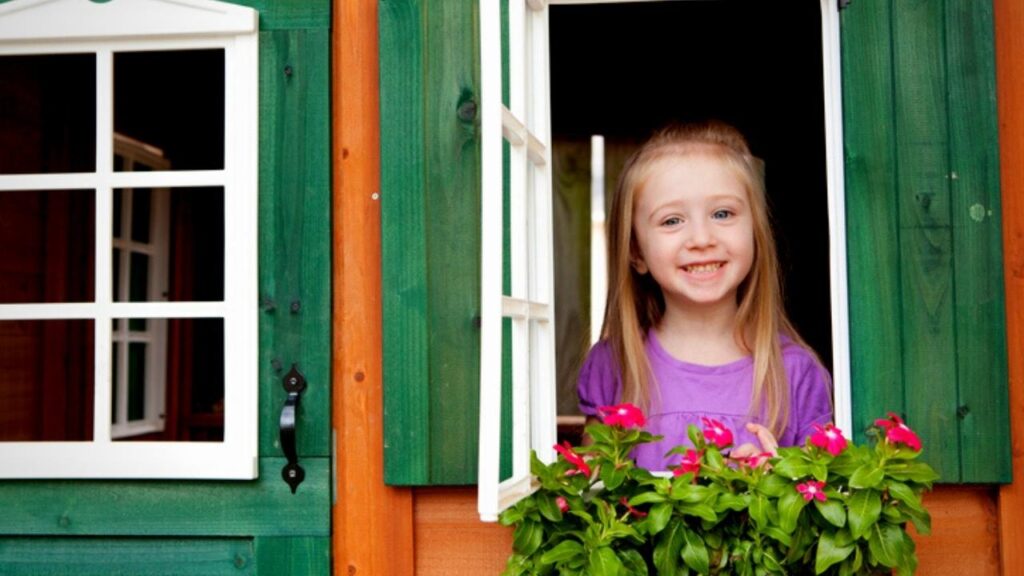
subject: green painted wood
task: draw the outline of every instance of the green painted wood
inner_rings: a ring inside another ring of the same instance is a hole
[[[393,484],[463,484],[475,482],[479,356],[479,156],[475,99],[478,82],[475,7],[472,3],[381,1],[380,8],[382,107],[382,197],[384,312],[386,482]]]
[[[295,362],[309,383],[300,401],[297,435],[300,455],[330,455],[330,336],[331,332],[330,271],[330,233],[329,30],[285,30],[260,33],[260,221],[260,442],[261,456],[282,456],[278,441],[278,421],[286,394],[280,382]]]
[[[894,102],[890,0],[865,0],[849,5],[842,13],[842,72],[844,103],[845,163],[851,364],[854,438],[863,443],[865,430],[887,410],[904,412],[901,318],[900,232],[897,225],[895,128],[892,113]]]
[[[256,575],[253,540],[239,538],[193,539],[115,538],[31,538],[0,538],[0,574],[7,576],[102,576],[122,575],[143,576],[171,575],[178,576],[227,576]]]
[[[329,537],[300,537],[292,538],[270,537],[258,537],[254,539],[257,573],[262,576],[291,576],[326,575],[330,573],[330,558],[331,542]]]
[[[260,480],[236,482],[196,481],[8,481],[0,483],[0,501],[3,512],[0,516],[0,535],[98,536],[168,536],[191,535],[245,536],[256,535],[289,536],[328,536],[330,532],[329,460],[325,458],[306,458],[300,462],[308,474],[294,496],[279,476],[285,459],[265,458],[260,461]]]
[[[381,183],[383,347],[385,482],[397,485],[426,484],[429,480],[430,441],[429,346],[426,232],[426,139],[424,134],[425,64],[422,57],[423,29],[421,1],[416,0],[389,0],[379,2],[381,121]]]
[[[301,29],[329,29],[331,18],[331,0],[229,0],[234,3],[255,8],[260,12],[260,30]]]
[[[959,438],[955,416],[957,360],[953,310],[952,237],[950,211],[948,109],[946,94],[947,76],[944,53],[944,11],[942,2],[893,2],[893,16],[895,93],[896,142],[898,169],[897,183],[903,292],[904,384],[906,388],[906,417],[909,423],[926,440],[928,460],[945,480],[959,480]]]
[[[955,409],[960,407],[961,482],[1009,482],[1011,478],[1010,435],[1006,384],[1008,380],[1005,336],[1004,287],[1002,275],[1002,244],[999,175],[998,127],[997,123],[993,18],[991,3],[966,0],[947,0],[946,34],[949,87],[951,165],[956,177],[951,179],[953,240],[955,319],[957,339],[959,399]]]

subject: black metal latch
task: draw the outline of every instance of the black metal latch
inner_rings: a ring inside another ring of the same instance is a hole
[[[289,372],[284,376],[283,383],[287,396],[279,421],[279,440],[288,462],[282,469],[282,478],[290,487],[294,495],[298,486],[304,479],[305,471],[298,463],[298,458],[296,446],[296,414],[301,394],[306,388],[307,383],[304,377],[297,369],[297,365],[293,363]]]

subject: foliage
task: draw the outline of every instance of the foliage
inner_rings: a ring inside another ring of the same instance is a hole
[[[504,574],[554,574],[599,576],[719,574],[755,575],[782,574],[913,574],[917,563],[914,544],[905,530],[909,521],[922,535],[930,532],[930,517],[920,498],[937,477],[932,468],[919,460],[920,441],[898,417],[891,414],[870,431],[874,446],[849,445],[834,426],[821,427],[800,447],[780,448],[778,454],[735,460],[717,444],[724,431],[711,426],[703,433],[693,425],[687,431],[693,447],[677,447],[670,451],[684,456],[672,476],[658,475],[636,466],[630,455],[636,445],[659,439],[633,425],[643,418],[616,419],[586,426],[593,443],[582,447],[559,446],[560,458],[548,465],[533,455],[532,470],[540,485],[539,490],[502,514],[501,523],[515,526],[513,551]],[[607,414],[624,414],[618,407],[607,407]]]

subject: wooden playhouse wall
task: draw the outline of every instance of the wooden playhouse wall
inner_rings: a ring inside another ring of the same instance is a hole
[[[510,530],[479,521],[475,513],[475,488],[393,488],[383,485],[382,382],[380,246],[379,174],[380,160],[377,0],[334,0],[333,53],[333,129],[335,245],[334,268],[334,424],[337,436],[337,496],[334,508],[334,573],[340,576],[363,574],[473,575],[499,573],[511,548]],[[1024,131],[1024,6],[1016,0],[994,0],[996,31],[1005,251],[1006,302],[1015,483],[1005,486],[941,486],[925,500],[933,516],[933,536],[917,539],[921,574],[943,575],[1017,574],[1024,568],[1024,550],[1017,544],[1024,539],[1019,519],[1024,513],[1024,490],[1020,473],[1024,452],[1024,299]]]

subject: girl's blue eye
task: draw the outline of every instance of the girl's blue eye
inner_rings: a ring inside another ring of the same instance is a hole
[[[665,219],[662,223],[663,226],[674,226],[682,223],[682,219],[677,217],[672,217]]]
[[[711,218],[715,219],[719,219],[717,220],[725,219],[729,218],[732,214],[731,210],[723,209],[714,211]]]

